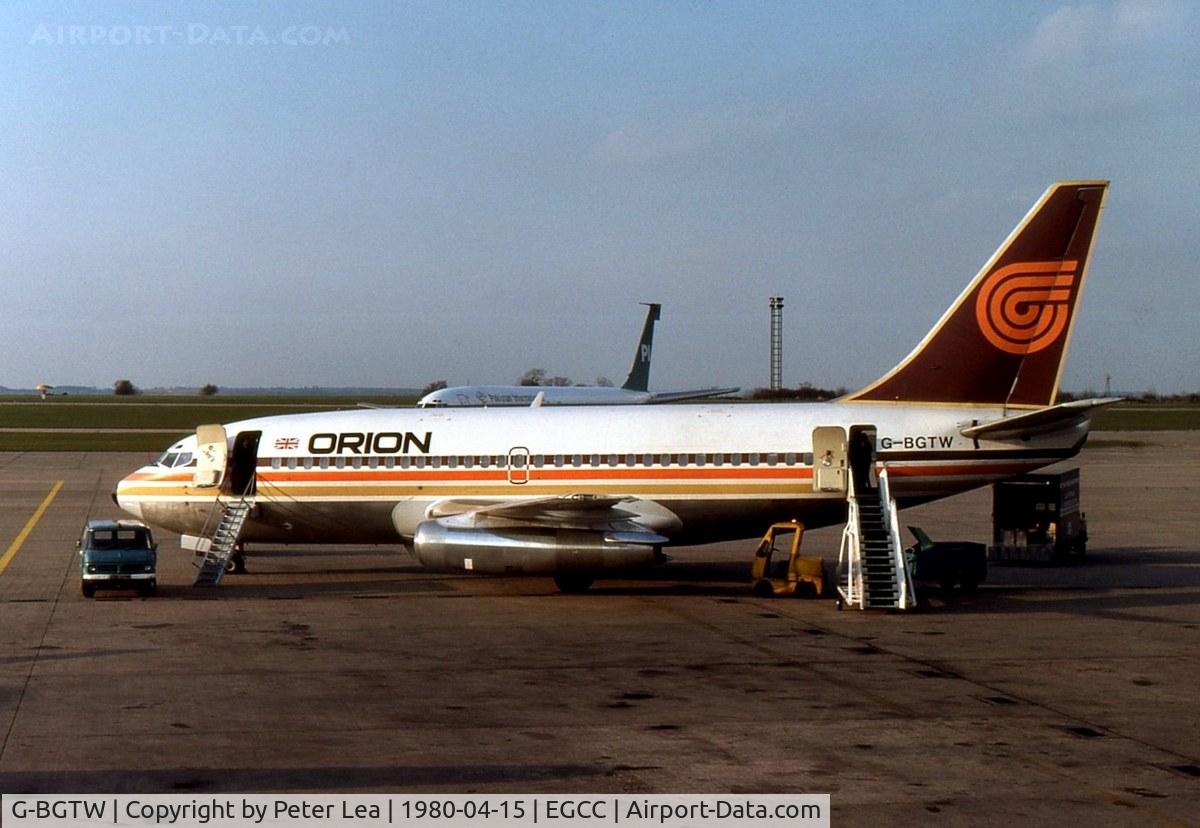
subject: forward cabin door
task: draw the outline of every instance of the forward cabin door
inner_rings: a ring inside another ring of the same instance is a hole
[[[199,488],[219,488],[224,480],[227,464],[228,444],[225,430],[222,425],[201,425],[197,427],[197,466],[193,476],[193,486]]]
[[[855,425],[850,428],[849,462],[855,485],[855,492],[859,495],[878,486],[878,480],[875,469],[876,428],[872,425]]]
[[[848,444],[845,430],[839,426],[824,426],[815,428],[812,435],[814,479],[814,491],[829,492],[847,492]]]
[[[258,431],[239,432],[233,442],[233,447],[229,462],[229,489],[232,494],[240,496],[253,496],[256,492],[257,452],[262,432]]]

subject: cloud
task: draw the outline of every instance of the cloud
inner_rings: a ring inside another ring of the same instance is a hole
[[[1064,59],[1076,59],[1084,53],[1087,46],[1094,41],[1103,24],[1101,13],[1094,5],[1065,6],[1054,11],[1039,23],[1025,50],[1025,57],[1036,66]]]
[[[1058,8],[1040,21],[1023,50],[1025,60],[1036,67],[1055,63],[1079,61],[1088,54],[1109,55],[1124,48],[1141,48],[1184,22],[1185,10],[1166,0],[1120,0],[1114,4],[1103,6],[1092,4],[1068,5]]]

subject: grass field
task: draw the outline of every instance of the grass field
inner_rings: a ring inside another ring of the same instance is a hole
[[[224,423],[277,414],[354,409],[360,402],[375,406],[411,407],[416,401],[411,397],[265,396],[257,397],[119,396],[33,398],[28,396],[0,396],[0,451],[159,451],[204,423]],[[105,429],[103,433],[80,433],[88,429]],[[8,431],[4,429],[37,429],[33,431]],[[128,431],[114,433],[114,428]]]
[[[1092,430],[1109,431],[1150,431],[1173,430],[1200,430],[1200,406],[1192,406],[1170,403],[1156,405],[1137,402],[1139,403],[1120,403],[1101,411],[1093,420]]]
[[[50,398],[44,401],[26,396],[22,397],[0,397],[0,451],[159,451],[203,423],[223,423],[276,414],[353,408],[359,403],[380,406],[410,407],[416,400],[404,397],[198,397],[163,396]],[[1171,403],[1159,405],[1133,402],[1118,404],[1100,412],[1093,422],[1093,431],[1200,430],[1200,407]],[[86,433],[86,429],[106,429],[100,433]],[[33,429],[11,432],[5,429]]]

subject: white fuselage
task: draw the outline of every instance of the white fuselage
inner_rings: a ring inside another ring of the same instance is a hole
[[[637,391],[605,386],[485,386],[464,386],[445,388],[431,392],[418,400],[417,406],[422,408],[445,407],[498,407],[531,406],[542,393],[542,405],[635,405],[650,403],[653,395],[647,391]]]
[[[874,429],[876,464],[888,470],[893,494],[902,506],[946,496],[1043,466],[1076,453],[1086,438],[1086,421],[1029,440],[975,441],[959,434],[962,427],[1003,416],[1000,409],[919,405],[816,403],[606,407],[566,409],[377,409],[267,417],[226,425],[231,445],[239,433],[261,432],[253,464],[257,505],[242,537],[250,541],[310,543],[409,541],[420,522],[468,504],[542,499],[582,494],[628,498],[630,513],[676,545],[759,535],[771,521],[797,519],[812,527],[845,520],[846,491],[823,491],[814,478],[825,456],[814,457],[814,428]],[[150,465],[121,480],[115,495],[120,507],[150,522],[181,533],[199,534],[215,504],[217,489],[193,486],[194,466]],[[194,436],[171,448],[185,454],[195,449]]]

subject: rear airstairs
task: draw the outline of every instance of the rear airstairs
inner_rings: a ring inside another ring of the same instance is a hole
[[[210,537],[207,524],[195,551],[193,563],[198,569],[193,586],[217,586],[224,575],[237,548],[244,525],[254,504],[253,496],[244,495],[217,499],[220,515]],[[219,511],[214,508],[213,516]]]
[[[852,475],[847,489],[848,516],[839,551],[837,588],[839,608],[846,606],[859,609],[912,609],[917,605],[911,570],[901,544],[896,503],[891,495],[887,469],[883,467],[878,473],[878,486],[872,486],[869,481],[859,489]]]

